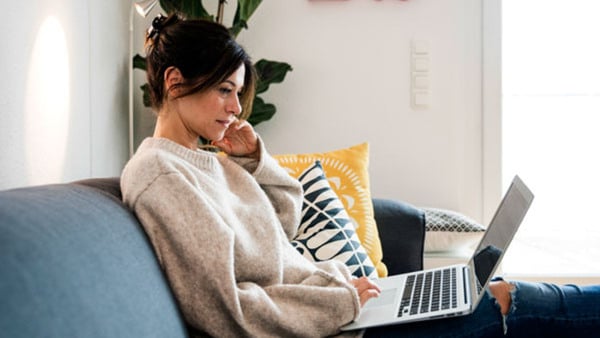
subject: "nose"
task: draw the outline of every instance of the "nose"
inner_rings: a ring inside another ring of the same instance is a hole
[[[240,115],[242,111],[242,107],[240,101],[240,99],[238,95],[231,95],[231,98],[228,103],[227,110],[228,112],[234,114],[232,115],[238,116]]]

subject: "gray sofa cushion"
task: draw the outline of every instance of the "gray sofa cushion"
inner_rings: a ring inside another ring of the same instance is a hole
[[[134,216],[123,207],[118,198],[81,184],[64,184],[34,187],[0,192],[0,296],[0,332],[5,337],[186,337],[186,332],[175,302],[143,232]]]

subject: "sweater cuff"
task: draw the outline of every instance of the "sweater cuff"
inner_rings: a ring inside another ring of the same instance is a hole
[[[347,288],[350,292],[353,298],[354,310],[354,315],[352,319],[353,321],[359,314],[361,309],[360,298],[356,289],[353,285],[349,282],[353,277],[350,272],[346,265],[336,260],[331,260],[327,261],[323,261],[314,263],[319,269],[317,273],[323,276],[327,276],[330,281],[343,286]]]
[[[259,154],[259,158],[257,159],[249,157],[241,156],[236,156],[230,155],[229,158],[236,163],[241,166],[250,173],[253,174],[257,171],[257,169],[268,155],[265,149],[264,143],[258,135],[257,144]]]
[[[351,319],[348,323],[354,320],[359,316],[361,309],[360,299],[358,293],[358,292],[354,286],[348,282],[343,281],[338,278],[329,272],[322,270],[317,270],[316,274],[328,280],[329,280],[330,284],[333,284],[344,287],[348,290],[348,294],[351,298],[353,314]]]
[[[273,177],[284,177],[289,178],[290,176],[268,152],[263,141],[259,135],[258,140],[258,145],[260,154],[259,159],[253,159],[255,158],[230,156],[230,159],[245,169],[261,183],[269,183]]]

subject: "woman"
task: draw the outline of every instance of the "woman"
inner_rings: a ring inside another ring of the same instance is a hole
[[[299,225],[301,202],[301,186],[287,174],[267,152],[261,140],[244,118],[250,111],[254,93],[255,77],[250,58],[221,25],[209,22],[158,16],[147,33],[147,71],[153,108],[158,112],[154,135],[143,142],[123,171],[121,183],[124,201],[137,215],[150,239],[188,325],[201,333],[222,337],[291,337],[295,336],[318,337],[340,334],[339,328],[353,320],[367,300],[379,295],[379,288],[367,278],[353,279],[344,264],[333,262],[312,263],[303,258],[289,243]],[[511,313],[505,320],[514,320],[520,331],[530,323],[513,314],[515,306],[511,307],[511,294],[530,286],[499,281],[492,284],[489,301],[479,306],[475,314],[461,318],[418,324],[394,326],[344,333],[353,336],[469,334],[501,335],[506,323],[500,313]],[[585,310],[595,318],[581,324],[582,331],[598,325],[599,308]],[[198,146],[199,138],[211,141],[211,146]],[[588,298],[600,299],[590,291],[585,291]],[[536,310],[541,306],[536,299],[530,307]],[[522,297],[527,303],[534,297]],[[222,152],[210,151],[213,146]]]

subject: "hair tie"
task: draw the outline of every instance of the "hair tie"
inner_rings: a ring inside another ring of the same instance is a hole
[[[153,20],[150,27],[148,29],[147,33],[147,37],[148,39],[152,39],[157,35],[158,35],[164,26],[164,22],[166,21],[166,17],[161,14],[158,14]]]

